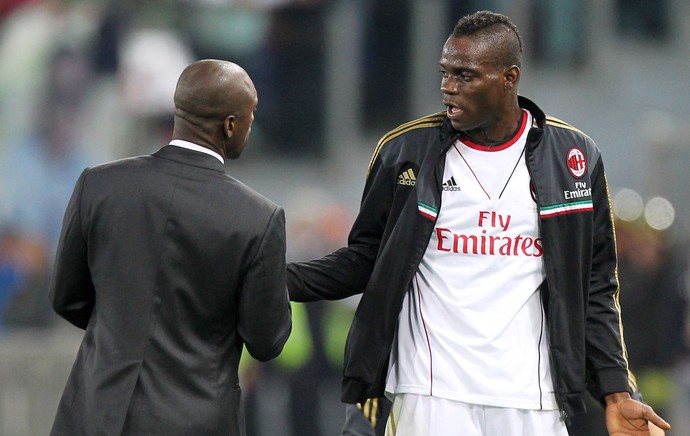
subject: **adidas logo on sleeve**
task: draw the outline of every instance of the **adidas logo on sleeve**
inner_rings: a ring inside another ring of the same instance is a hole
[[[443,186],[443,191],[461,191],[461,187],[457,185],[457,184],[454,177],[452,175],[451,178],[444,182],[442,186]]]
[[[398,177],[398,184],[401,185],[411,186],[415,186],[416,182],[416,177],[412,169],[413,168],[411,168],[401,173]]]

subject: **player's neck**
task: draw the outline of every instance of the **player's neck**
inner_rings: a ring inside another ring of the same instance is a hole
[[[523,121],[524,113],[519,107],[516,116],[512,116],[504,123],[496,123],[491,129],[487,128],[479,128],[463,132],[464,135],[471,141],[478,144],[487,146],[498,145],[502,144],[514,138],[519,131]]]

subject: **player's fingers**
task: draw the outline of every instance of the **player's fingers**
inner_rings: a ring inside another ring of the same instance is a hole
[[[651,406],[645,404],[641,404],[643,411],[643,417],[650,423],[659,428],[663,430],[667,430],[671,428],[670,424],[658,415]],[[650,429],[653,427],[650,425]]]

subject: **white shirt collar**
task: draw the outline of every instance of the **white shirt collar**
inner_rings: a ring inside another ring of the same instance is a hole
[[[168,144],[171,145],[181,147],[187,149],[204,153],[208,154],[217,158],[224,165],[224,160],[222,156],[216,152],[210,149],[187,141],[178,139],[174,139]]]

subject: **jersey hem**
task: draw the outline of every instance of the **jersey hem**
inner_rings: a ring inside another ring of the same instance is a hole
[[[528,410],[558,410],[559,408],[555,400],[546,400],[541,402],[532,400],[521,400],[469,394],[441,390],[434,388],[432,394],[429,387],[409,385],[399,385],[393,390],[386,389],[385,394],[387,398],[391,399],[397,394],[410,394],[435,397],[471,404],[498,407]]]

